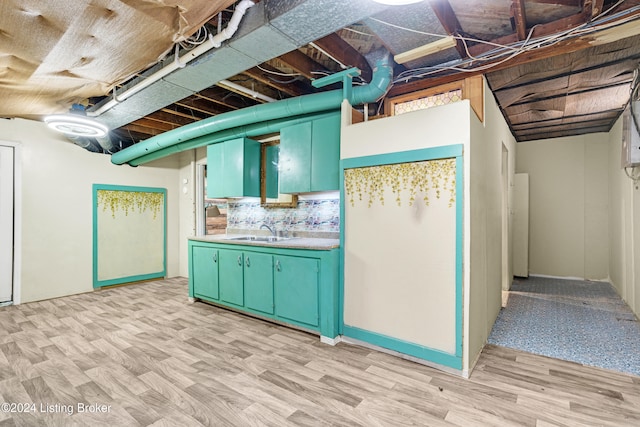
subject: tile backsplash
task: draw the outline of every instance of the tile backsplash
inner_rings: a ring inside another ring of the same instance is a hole
[[[277,232],[288,233],[316,233],[329,236],[340,231],[340,199],[303,199],[298,201],[297,208],[263,208],[258,201],[244,199],[237,201],[229,201],[227,215],[227,232],[258,231],[262,225],[266,224]]]

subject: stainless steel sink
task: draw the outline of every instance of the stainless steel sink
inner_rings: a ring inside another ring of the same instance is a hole
[[[275,236],[242,236],[240,237],[231,237],[225,240],[243,241],[264,242],[276,242],[293,239],[289,237]]]

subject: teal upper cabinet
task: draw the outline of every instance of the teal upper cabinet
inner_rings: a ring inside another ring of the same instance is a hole
[[[280,193],[298,193],[335,190],[339,189],[340,130],[340,113],[332,116],[303,123],[282,129],[280,137]]]
[[[245,138],[239,138],[220,143],[209,145],[207,149],[207,197],[212,198],[237,197],[260,197],[260,142]]]

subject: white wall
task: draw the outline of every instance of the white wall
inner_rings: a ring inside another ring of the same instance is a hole
[[[179,207],[180,216],[179,233],[179,252],[178,256],[179,268],[179,275],[183,277],[189,277],[188,264],[188,238],[196,235],[196,215],[195,211],[196,191],[196,165],[201,164],[206,164],[206,147],[202,147],[197,149],[184,152],[179,154],[179,177],[180,184]]]
[[[608,185],[609,195],[608,226],[610,251],[607,258],[608,263],[610,280],[621,296],[638,316],[640,316],[640,189],[635,188],[631,179],[627,177],[620,166],[622,131],[622,121],[620,118],[608,134]]]
[[[466,262],[469,284],[468,302],[469,312],[465,318],[469,332],[467,343],[470,368],[474,365],[489,335],[500,310],[503,279],[510,284],[512,277],[510,244],[505,249],[506,254],[503,254],[503,179],[508,179],[506,198],[510,207],[512,199],[511,191],[515,167],[515,141],[489,89],[485,83],[484,123],[480,122],[475,114],[471,114],[471,137],[469,152],[465,152],[465,160],[470,160],[470,168],[467,180],[470,186],[470,256]],[[503,178],[503,145],[506,150],[506,177]],[[508,224],[507,230],[511,230],[511,216],[507,215],[505,220]],[[503,269],[503,255],[505,256],[506,268]]]
[[[603,133],[592,134],[519,143],[517,147],[517,173],[529,173],[530,185],[530,201],[529,266],[530,274],[560,277],[573,277],[594,280],[606,280],[608,276],[609,233],[608,224],[608,135]]]
[[[109,155],[91,153],[75,145],[62,136],[50,130],[41,122],[16,119],[12,120],[0,120],[0,139],[17,143],[21,146],[22,215],[21,220],[22,226],[18,233],[22,250],[19,256],[21,260],[21,303],[92,291],[92,285],[92,184],[97,183],[105,184],[162,187],[167,189],[167,274],[170,278],[179,274],[178,239],[179,210],[177,201],[179,186],[177,162],[171,159],[156,162],[152,165],[139,167],[117,166],[111,164]]]

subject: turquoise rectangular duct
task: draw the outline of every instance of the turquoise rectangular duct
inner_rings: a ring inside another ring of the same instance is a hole
[[[267,104],[262,104],[214,116],[147,139],[112,155],[111,160],[113,164],[140,164],[178,152],[209,144],[220,138],[218,134],[222,132],[230,138],[248,136],[241,127],[248,126],[255,131],[262,124],[272,132],[286,126],[281,124],[277,129],[273,128],[276,122],[283,119],[294,119],[307,116],[304,120],[309,120],[309,115],[339,109],[343,99],[343,89],[334,90],[287,99]],[[350,105],[358,105],[375,101],[384,95],[391,81],[393,73],[390,57],[387,55],[378,61],[374,70],[371,82],[366,85],[354,87],[349,98]],[[196,140],[190,144],[185,143]],[[153,156],[149,155],[160,152]]]

